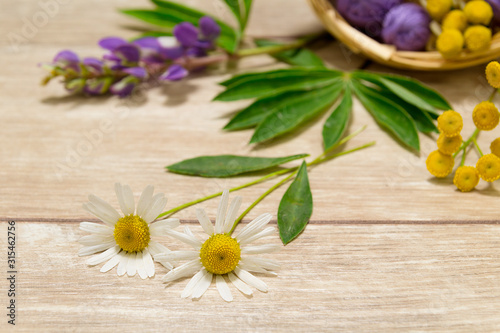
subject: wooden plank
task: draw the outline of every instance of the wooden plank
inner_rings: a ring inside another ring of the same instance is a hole
[[[144,331],[232,331],[381,331],[388,332],[409,331],[464,331],[491,332],[500,330],[498,311],[500,304],[500,256],[498,252],[500,231],[498,226],[474,225],[309,225],[301,237],[270,257],[280,261],[282,268],[277,277],[260,276],[270,287],[268,294],[255,291],[253,298],[247,298],[232,288],[235,302],[225,303],[213,285],[198,302],[179,298],[187,280],[180,281],[165,287],[159,279],[167,270],[157,265],[158,275],[152,280],[144,281],[139,278],[118,277],[115,272],[99,273],[99,267],[86,267],[84,258],[76,256],[79,246],[76,240],[84,234],[72,223],[18,223],[18,267],[17,298],[18,312],[16,332],[55,331],[99,332],[107,330]],[[184,249],[183,244],[164,237],[161,242],[173,249]],[[0,229],[5,236],[7,224],[2,222]],[[197,234],[203,232],[198,225],[191,228]],[[5,262],[5,251],[1,251],[0,261]],[[2,319],[0,329],[6,325]]]

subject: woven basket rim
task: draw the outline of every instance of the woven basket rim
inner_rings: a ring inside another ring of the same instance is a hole
[[[451,70],[465,68],[483,64],[496,58],[500,57],[500,32],[494,35],[489,49],[482,52],[472,53],[465,51],[459,56],[453,59],[444,59],[438,51],[424,51],[420,52],[402,51],[398,51],[394,46],[380,43],[364,34],[347,23],[328,0],[307,0],[328,31],[355,53],[362,54],[375,61],[391,67],[407,69],[427,71],[440,70]]]

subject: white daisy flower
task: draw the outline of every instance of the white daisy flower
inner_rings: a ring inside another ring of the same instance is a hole
[[[154,255],[154,259],[164,264],[181,260],[190,260],[167,273],[163,279],[167,283],[183,277],[194,275],[186,286],[181,295],[182,298],[190,297],[194,299],[200,298],[209,287],[215,276],[216,286],[222,298],[228,302],[234,300],[227,283],[227,279],[244,294],[251,295],[252,291],[251,286],[265,293],[268,289],[266,284],[249,272],[276,274],[269,271],[278,270],[279,264],[273,260],[261,258],[255,258],[251,255],[271,252],[279,249],[280,245],[270,244],[249,246],[251,242],[266,236],[272,235],[275,231],[274,227],[266,227],[272,216],[268,214],[264,214],[258,217],[242,229],[235,238],[230,233],[237,216],[237,212],[241,204],[241,197],[236,197],[231,203],[228,211],[228,201],[229,194],[227,190],[223,192],[215,222],[215,228],[203,209],[196,209],[197,217],[204,231],[209,237],[204,242],[194,236],[186,225],[184,233],[166,229],[164,233],[176,238],[193,247],[196,251],[173,251]]]
[[[134,276],[137,272],[142,279],[155,276],[155,268],[152,256],[159,253],[167,253],[171,250],[154,241],[150,237],[164,235],[166,230],[177,227],[179,223],[178,219],[165,219],[152,223],[163,210],[167,202],[163,192],[153,196],[154,187],[150,185],[145,188],[141,195],[136,210],[133,193],[129,186],[116,183],[115,189],[120,207],[124,215],[123,217],[109,204],[95,195],[88,195],[89,202],[83,205],[83,208],[101,220],[104,224],[85,222],[80,223],[80,229],[91,233],[91,235],[84,236],[78,241],[85,246],[78,251],[79,256],[85,256],[104,251],[87,260],[87,264],[92,266],[107,261],[101,268],[100,272],[106,272],[118,265],[116,273],[120,276],[125,275]],[[172,265],[165,263],[166,268],[173,269]]]

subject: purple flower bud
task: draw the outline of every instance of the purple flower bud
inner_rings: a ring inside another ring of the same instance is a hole
[[[383,25],[382,37],[385,43],[395,45],[398,50],[419,51],[424,49],[430,36],[430,32],[429,25],[431,20],[429,15],[425,9],[418,5],[413,3],[406,3],[395,7],[388,12],[384,20]]]
[[[220,34],[221,30],[221,29],[214,19],[208,16],[205,16],[199,19],[199,25],[201,32],[205,40],[212,41],[218,38]]]
[[[100,78],[88,79],[86,83],[84,91],[89,94],[92,95],[100,95],[105,94],[108,90],[113,80],[111,77],[102,77],[104,78]]]
[[[117,37],[107,37],[102,39],[98,42],[98,45],[105,49],[112,51],[118,47],[125,44],[129,43],[125,40],[121,38]]]
[[[170,66],[166,72],[159,77],[160,80],[175,81],[180,80],[186,76],[187,76],[189,72],[184,68],[177,64],[175,64]]]
[[[161,46],[158,40],[158,38],[152,37],[143,37],[145,38],[137,39],[132,43],[136,45],[142,49],[146,49],[153,50],[157,52],[159,52]]]
[[[88,57],[83,59],[83,64],[92,72],[96,74],[99,74],[103,72],[103,65],[104,65],[102,61],[96,58],[90,57]]]
[[[337,0],[337,9],[344,19],[353,26],[363,31],[371,37],[378,38],[380,37],[382,24],[385,16],[390,9],[397,5],[401,4],[403,0]]]
[[[122,61],[128,63],[136,63],[139,61],[140,57],[140,51],[138,47],[132,44],[124,44],[119,46],[112,51],[114,55],[120,59]]]
[[[139,80],[133,76],[127,76],[121,80],[111,86],[110,90],[112,94],[117,95],[122,98],[130,95],[138,84]]]
[[[179,45],[178,40],[174,37],[166,36],[164,37],[160,37],[159,36],[158,41],[160,45],[160,53],[163,58],[166,59],[174,60],[179,58],[183,56],[184,54],[184,47]]]
[[[197,43],[198,39],[198,29],[192,24],[188,22],[182,22],[174,27],[173,32],[174,35],[182,46],[189,47],[193,46]]]
[[[65,87],[68,91],[72,93],[76,93],[81,91],[83,90],[85,86],[86,80],[82,78],[77,78],[75,79],[70,80],[66,82],[65,83]]]
[[[147,72],[145,68],[141,67],[131,67],[123,70],[123,72],[124,72],[133,76],[137,78],[142,80],[146,78],[147,76]]]
[[[64,65],[71,65],[69,64],[79,63],[79,58],[77,54],[72,51],[68,50],[63,50],[58,53],[54,58],[53,62],[57,65],[63,65],[62,67],[64,67]]]

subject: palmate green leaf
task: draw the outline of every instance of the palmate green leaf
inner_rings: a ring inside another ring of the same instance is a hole
[[[364,106],[372,115],[380,126],[386,129],[404,144],[409,147],[419,151],[420,147],[417,129],[414,121],[408,113],[400,106],[385,97],[378,91],[372,88],[365,86],[354,78],[351,82],[355,93]]]
[[[233,83],[224,91],[214,98],[214,101],[232,101],[244,99],[261,98],[280,94],[287,91],[302,90],[310,90],[323,87],[337,83],[342,81],[341,77],[336,74],[336,71],[325,71],[322,73],[319,72],[289,73],[291,75],[283,75],[277,76],[272,74],[266,75],[258,75],[255,79],[247,76],[244,80]]]
[[[328,118],[325,123],[323,129],[322,133],[324,145],[324,151],[332,147],[340,140],[348,125],[350,115],[352,107],[352,98],[350,88],[347,86],[344,92],[344,95],[340,103],[337,107]]]
[[[147,9],[133,9],[121,10],[122,13],[151,24],[161,27],[170,33],[176,24],[183,22],[189,22],[195,25],[197,25],[200,18],[209,14],[207,14],[179,4],[167,1],[157,0],[153,0],[151,1],[159,7],[153,10]],[[216,21],[221,28],[221,34],[216,43],[222,48],[232,53],[235,51],[239,43],[240,37],[240,33],[221,21],[216,19]]]
[[[249,81],[263,79],[261,80],[282,78],[297,76],[306,78],[311,76],[328,78],[333,77],[341,77],[343,73],[339,71],[327,69],[322,69],[314,68],[314,69],[302,67],[294,67],[296,68],[281,69],[263,72],[248,73],[236,75],[229,79],[218,84],[226,87],[235,86],[243,83]]]
[[[305,162],[303,162],[294,180],[283,196],[280,203],[278,211],[278,217],[277,221],[280,237],[284,245],[286,245],[300,234],[306,226],[312,214],[313,208],[313,200],[308,178],[307,170],[307,166]]]
[[[245,14],[242,21],[242,31],[244,30],[248,22],[249,16],[250,15],[252,6],[253,0],[243,0],[245,10]]]
[[[282,52],[271,54],[270,55],[278,60],[295,66],[312,67],[325,67],[323,62],[315,53],[310,50],[303,48],[300,49],[290,50]],[[260,47],[269,46],[283,45],[284,44],[272,41],[263,39],[255,40],[256,45]]]
[[[206,177],[216,177],[221,178],[233,176],[245,173],[263,170],[275,167],[291,161],[307,157],[308,153],[290,156],[273,158],[251,157],[232,155],[202,156],[182,161],[166,167],[168,171],[182,174]]]
[[[263,142],[284,134],[296,128],[303,123],[329,108],[334,103],[341,92],[344,85],[343,81],[339,81],[334,84],[318,89],[312,90],[305,94],[299,99],[291,99],[286,103],[281,105],[258,125],[251,139],[250,143],[258,143]]]
[[[238,21],[240,26],[240,31],[244,30],[246,26],[250,12],[252,3],[252,0],[223,0],[232,12]]]

